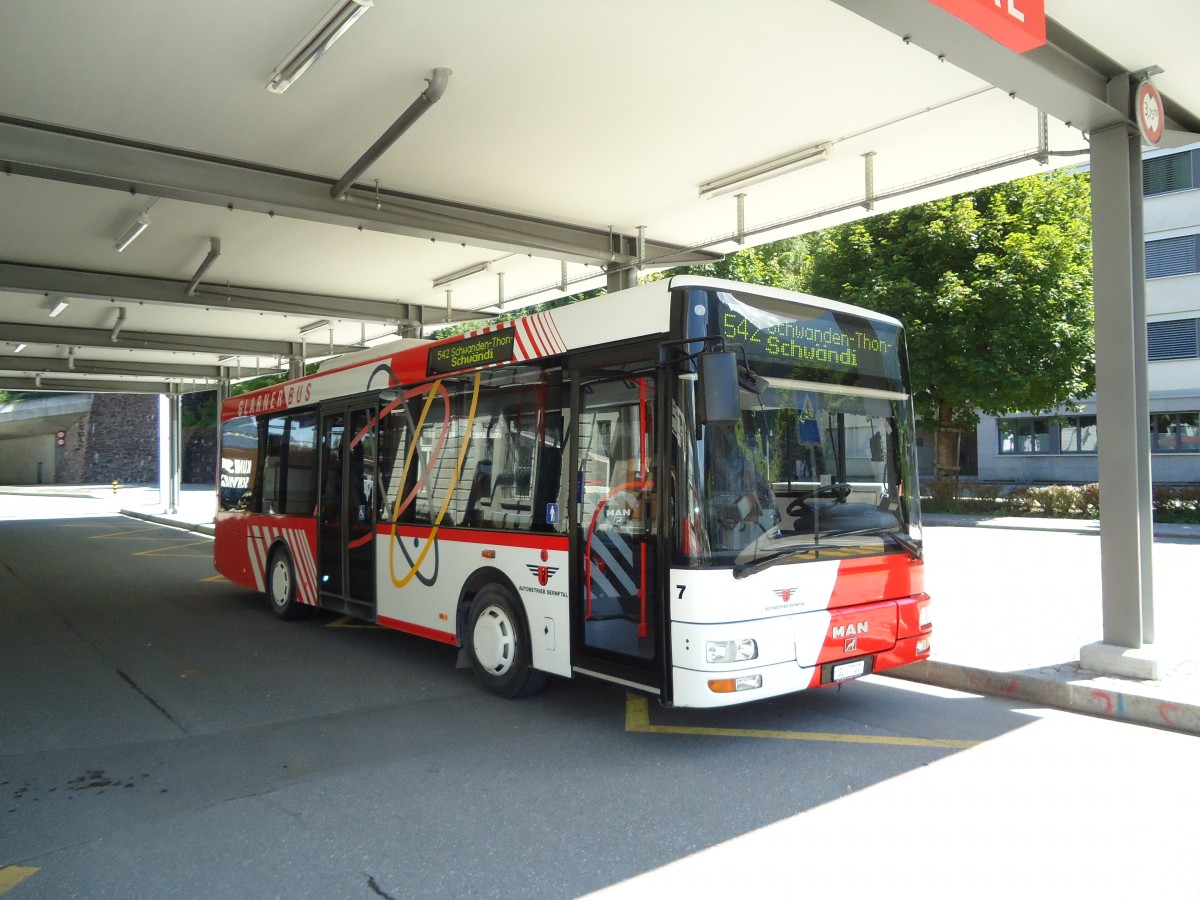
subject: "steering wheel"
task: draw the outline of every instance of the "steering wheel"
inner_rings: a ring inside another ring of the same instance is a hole
[[[829,497],[834,499],[839,503],[845,503],[853,489],[851,484],[846,482],[832,482],[832,483],[820,486],[814,491],[806,492],[795,498],[790,502],[786,510],[787,514],[794,517],[801,515],[804,510],[808,508],[807,500],[823,497]]]

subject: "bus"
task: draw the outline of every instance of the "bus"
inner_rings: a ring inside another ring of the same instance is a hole
[[[676,276],[435,341],[408,339],[326,360],[314,374],[223,400],[215,568],[230,581],[265,594],[276,616],[291,620],[324,609],[450,645],[490,693],[511,698],[534,693],[552,676],[598,678],[678,707],[716,707],[844,682],[927,658],[932,630],[923,571],[914,423],[902,325],[893,318],[810,295],[702,277]]]

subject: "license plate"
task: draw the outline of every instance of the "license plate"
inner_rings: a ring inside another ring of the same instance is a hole
[[[831,680],[837,682],[861,676],[865,673],[866,661],[862,659],[849,662],[833,666]]]

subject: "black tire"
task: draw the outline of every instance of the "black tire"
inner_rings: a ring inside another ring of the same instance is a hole
[[[472,602],[469,613],[466,640],[473,666],[484,688],[497,696],[513,699],[530,695],[540,690],[546,683],[546,673],[532,668],[529,631],[520,605],[505,586],[490,584],[482,588]]]
[[[305,617],[311,613],[311,608],[298,602],[296,595],[295,569],[290,554],[284,546],[278,546],[271,552],[265,577],[266,593],[275,617],[285,620],[293,620]]]

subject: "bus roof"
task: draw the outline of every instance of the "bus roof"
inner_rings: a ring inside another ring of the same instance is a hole
[[[865,309],[798,292],[701,276],[679,275],[547,311],[528,314],[435,341],[416,339],[401,340],[325,360],[314,374],[232,397],[222,403],[221,420],[273,412],[393,386],[417,383],[433,376],[472,370],[507,362],[518,363],[557,356],[573,350],[666,333],[670,326],[670,295],[673,290],[690,287],[748,293],[789,302],[797,302],[899,326],[898,320]]]

